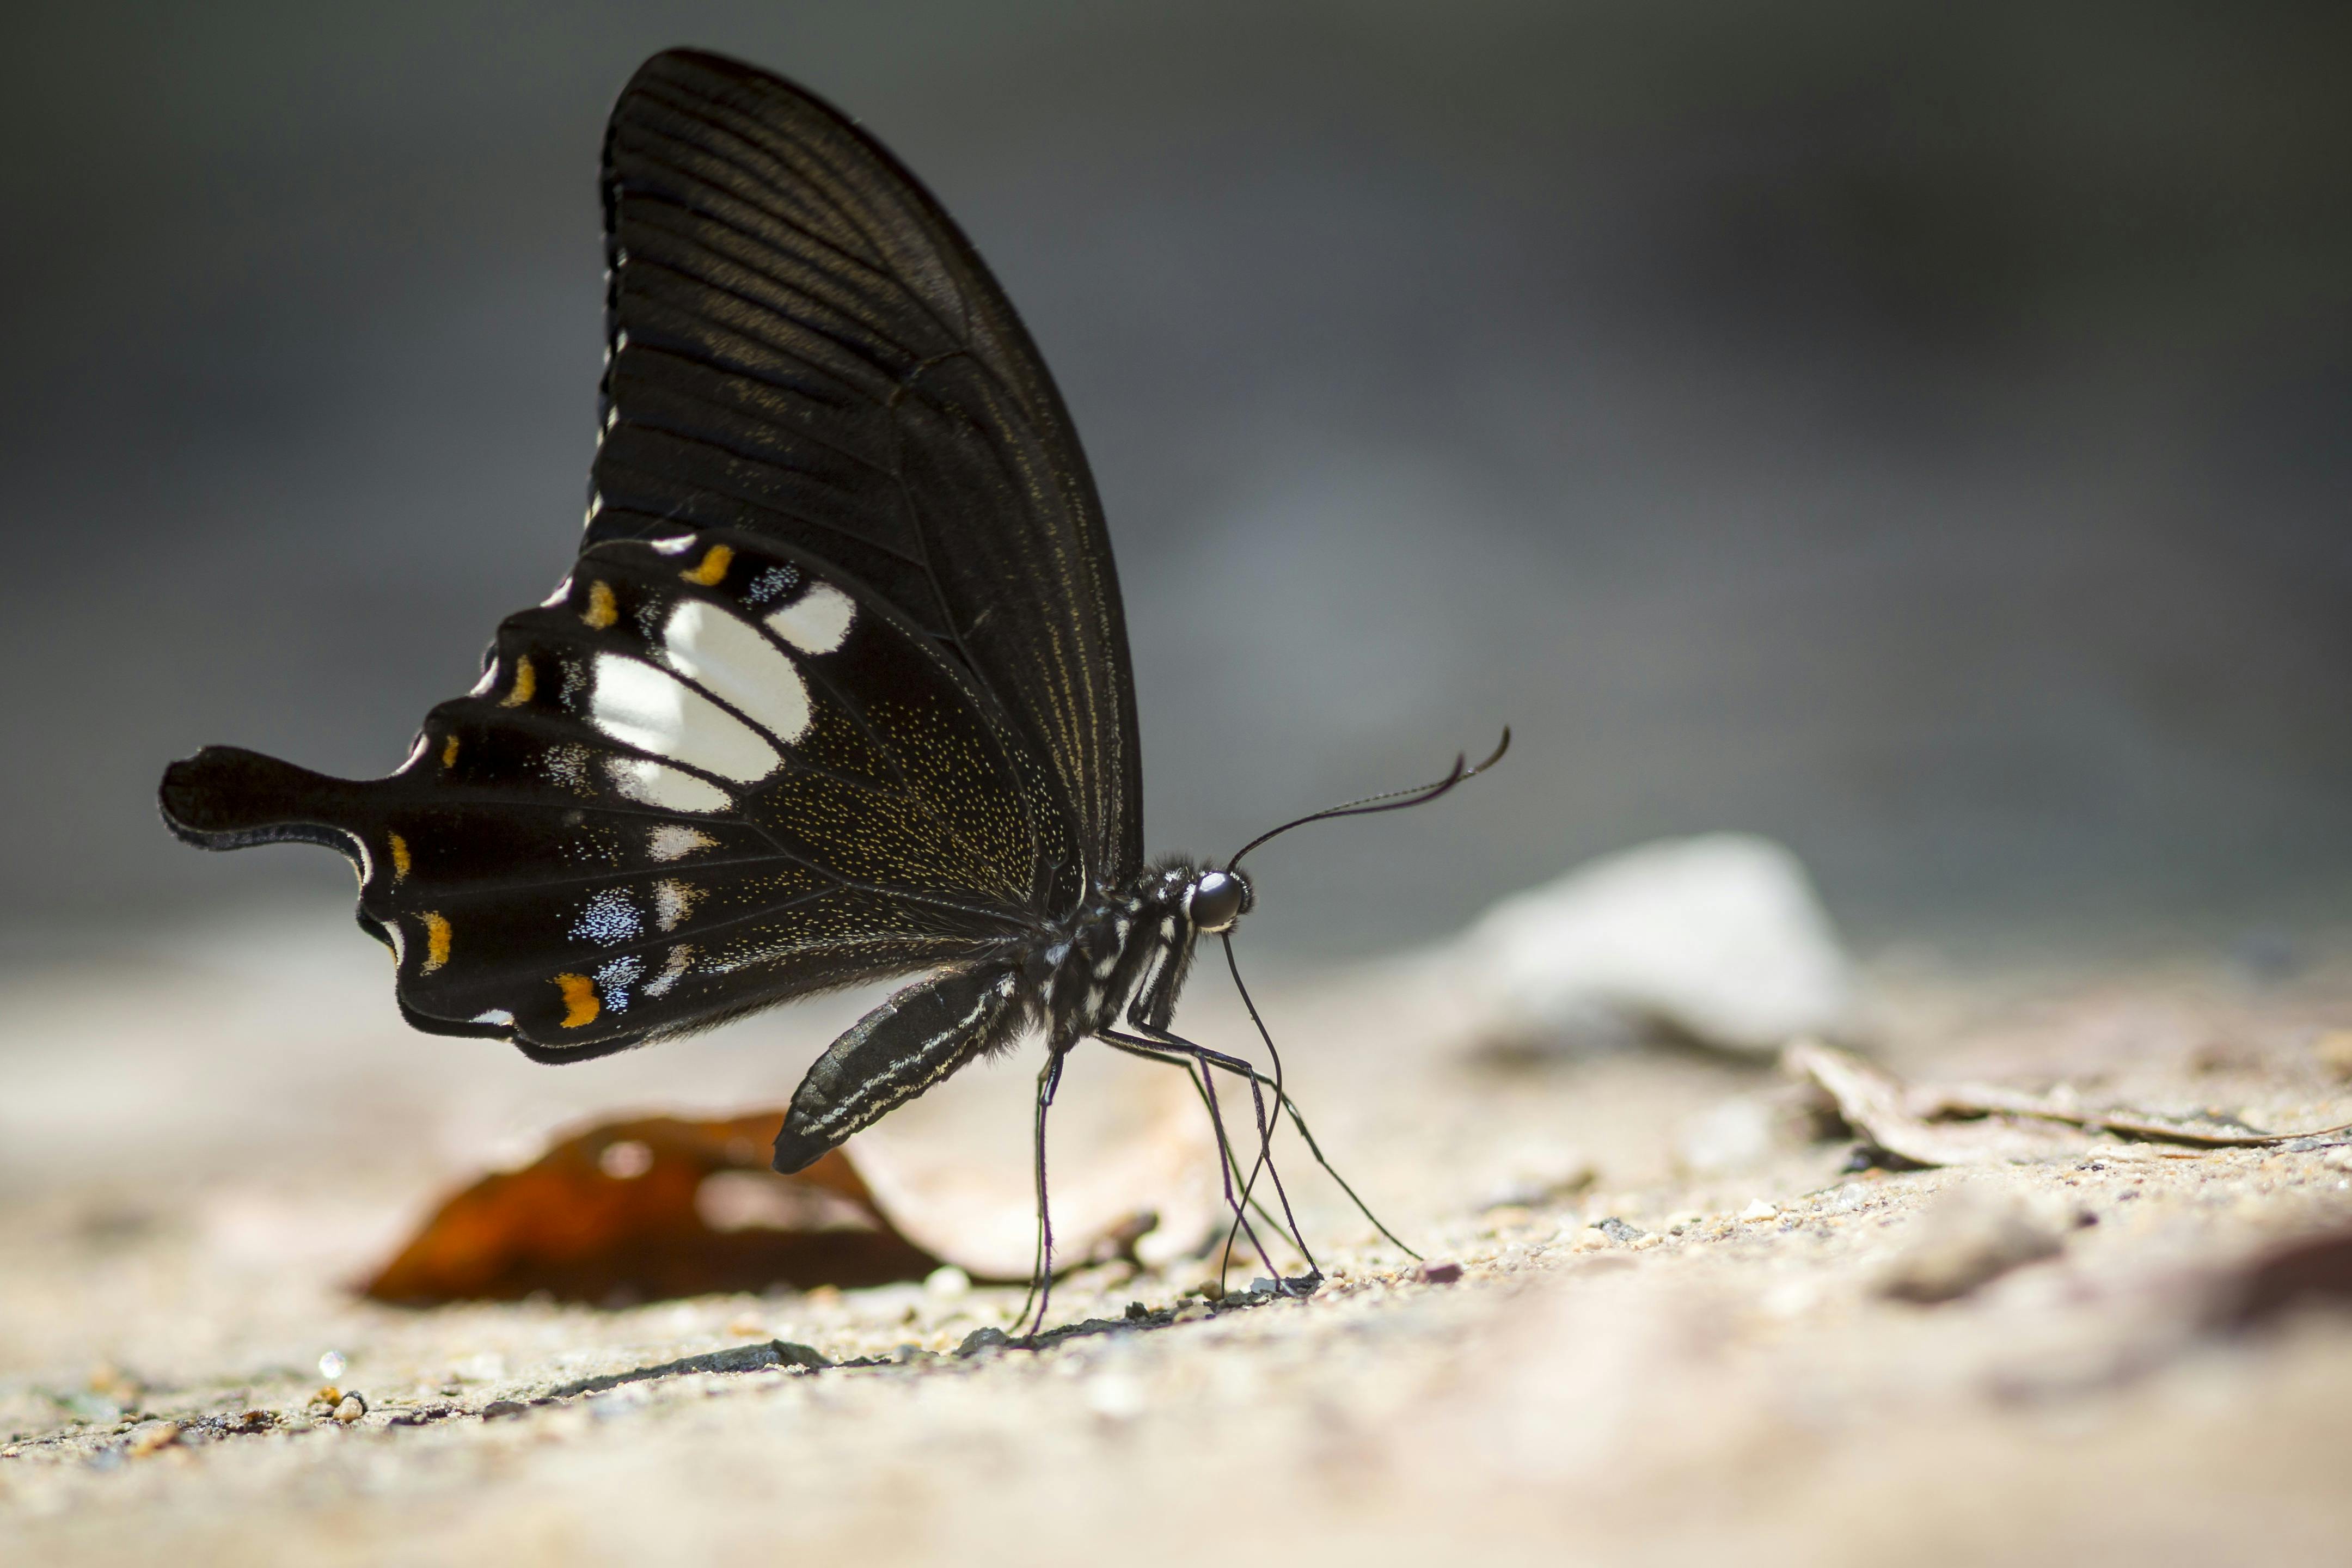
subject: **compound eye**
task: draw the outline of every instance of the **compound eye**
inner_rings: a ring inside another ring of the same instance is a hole
[[[1213,934],[1231,929],[1242,912],[1246,895],[1246,886],[1239,878],[1222,871],[1211,870],[1202,873],[1191,887],[1187,909],[1197,930]]]

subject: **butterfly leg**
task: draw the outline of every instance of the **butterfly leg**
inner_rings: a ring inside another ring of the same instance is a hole
[[[1130,1022],[1142,1037],[1167,1048],[1183,1049],[1198,1055],[1204,1064],[1212,1058],[1230,1072],[1241,1068],[1250,1085],[1260,1142],[1258,1155],[1243,1186],[1243,1202],[1249,1202],[1258,1172],[1263,1169],[1272,1177],[1283,1214],[1286,1227],[1306,1260],[1310,1273],[1319,1279],[1320,1270],[1297,1226],[1285,1186],[1271,1159],[1271,1143],[1276,1120],[1268,1114],[1263,1087],[1272,1087],[1279,1103],[1288,1100],[1277,1077],[1269,1086],[1264,1076],[1241,1059],[1211,1051],[1144,1021],[1131,1018]]]
[[[1286,1112],[1315,1162],[1329,1175],[1379,1234],[1415,1260],[1423,1256],[1393,1234],[1329,1162],[1296,1104],[1278,1081],[1272,1079],[1246,1062],[1217,1053],[1206,1053],[1219,1058],[1218,1065],[1250,1078],[1254,1083],[1273,1090],[1283,1111]],[[1171,1063],[1173,1047],[1163,1048],[1150,1041],[1127,1038],[1108,1031],[1097,1037],[1127,1053]]]
[[[1237,1194],[1233,1178],[1237,1163],[1232,1153],[1217,1103],[1211,1068],[1220,1068],[1250,1079],[1262,1141],[1270,1136],[1257,1074],[1247,1062],[1152,1028],[1141,1038],[1105,1028],[1097,1037],[1122,1050],[1166,1060],[1172,1055],[1187,1058],[1199,1068],[1198,1085],[1202,1088],[1218,1144],[1224,1198],[1234,1215],[1234,1230],[1228,1236],[1221,1271],[1229,1265],[1233,1242],[1237,1236],[1246,1236],[1272,1278],[1278,1282],[1284,1278],[1246,1216],[1246,1187]],[[1310,1270],[1317,1268],[1293,1221],[1291,1225],[1292,1238],[1307,1259]]]
[[[1276,1117],[1268,1113],[1262,1089],[1267,1086],[1264,1077],[1254,1070],[1248,1074],[1259,1141],[1258,1152],[1244,1182],[1242,1194],[1244,1205],[1253,1204],[1255,1184],[1261,1170],[1272,1178],[1283,1215],[1283,1225],[1307,1261],[1310,1274],[1319,1279],[1321,1272],[1295,1218],[1282,1178],[1273,1162],[1271,1145]],[[1139,1023],[1138,1027],[1145,1037],[1160,1043],[1188,1043],[1160,1028]],[[1270,1083],[1279,1105],[1288,1100],[1280,1081],[1278,1060],[1276,1078]]]
[[[1034,1178],[1037,1206],[1037,1245],[1030,1297],[1024,1300],[1021,1316],[1027,1319],[1033,1300],[1036,1312],[1025,1337],[1034,1338],[1042,1329],[1050,1301],[1053,1247],[1047,1181],[1046,1128],[1047,1115],[1058,1089],[1067,1048],[1049,1048],[1048,1059],[1039,1074],[1034,1128]]]
[[[1125,1054],[1176,1068],[1185,1074],[1219,1136],[1219,1150],[1230,1181],[1244,1177],[1228,1141],[1222,1136],[1223,1125],[1216,1108],[1213,1087],[1204,1082],[1205,1071],[1189,1057],[1159,1049],[1146,1044],[1098,1036],[1107,1045]],[[1279,1232],[1283,1223],[1244,1190],[1243,1196],[1246,1205],[1266,1226]]]

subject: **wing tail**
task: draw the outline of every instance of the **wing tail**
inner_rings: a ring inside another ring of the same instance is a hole
[[[337,849],[356,863],[363,863],[364,852],[357,826],[360,786],[239,747],[209,746],[167,768],[158,795],[165,825],[182,840],[204,848],[224,850],[277,842],[309,842]]]

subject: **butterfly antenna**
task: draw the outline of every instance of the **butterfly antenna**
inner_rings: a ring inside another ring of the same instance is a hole
[[[1294,1126],[1318,1164],[1329,1175],[1380,1235],[1418,1261],[1422,1256],[1394,1234],[1335,1169],[1320,1149],[1293,1100],[1282,1087],[1282,1066],[1277,1048],[1240,973],[1229,932],[1221,935],[1230,973],[1249,1015],[1275,1065],[1274,1088],[1279,1108],[1288,1112]],[[1507,729],[1501,747],[1477,769],[1460,774],[1465,778],[1489,766],[1508,747]]]
[[[1435,782],[1378,794],[1315,812],[1276,826],[1249,842],[1226,863],[1226,869],[1233,869],[1252,851],[1274,838],[1295,828],[1320,821],[1399,810],[1427,804],[1440,798],[1462,784],[1489,770],[1507,753],[1511,742],[1511,731],[1506,725],[1495,752],[1475,766],[1467,766],[1465,757],[1459,753],[1448,774]]]

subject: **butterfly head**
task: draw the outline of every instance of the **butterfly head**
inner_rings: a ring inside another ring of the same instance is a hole
[[[1237,872],[1211,868],[1201,871],[1185,889],[1184,910],[1196,930],[1205,934],[1220,934],[1231,930],[1242,915],[1255,907],[1255,892],[1247,880]]]

